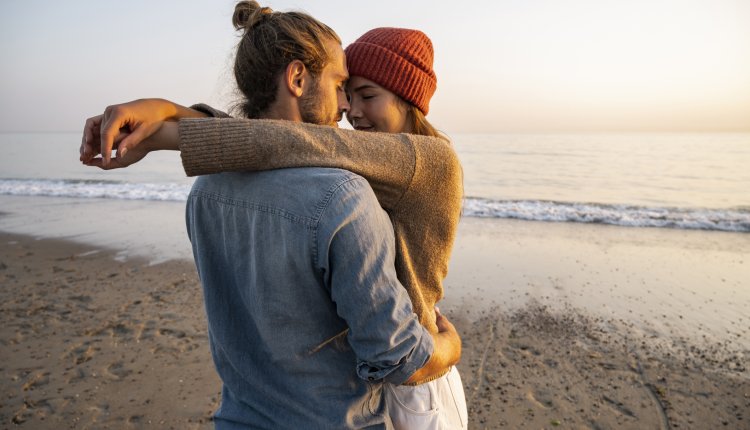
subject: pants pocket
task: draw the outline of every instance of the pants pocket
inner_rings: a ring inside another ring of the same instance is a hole
[[[431,387],[427,384],[423,384],[418,386],[396,386],[386,383],[384,396],[388,413],[394,426],[394,430],[434,430],[439,429],[439,408],[435,407],[433,387]]]
[[[460,375],[454,366],[449,373],[438,379],[416,386],[394,386],[390,384],[385,384],[385,398],[387,409],[396,430],[456,430],[468,428],[468,414],[464,391]]]

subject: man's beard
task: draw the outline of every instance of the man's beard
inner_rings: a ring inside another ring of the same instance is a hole
[[[322,92],[317,78],[311,82],[308,90],[299,98],[300,113],[303,122],[321,125],[335,125],[340,118],[336,118],[336,112],[324,112],[322,101]]]

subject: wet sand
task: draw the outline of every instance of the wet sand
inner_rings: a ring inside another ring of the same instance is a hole
[[[442,309],[447,307],[462,333],[465,347],[461,364],[473,428],[510,428],[663,429],[670,428],[711,429],[717,428],[750,429],[750,235],[743,234],[663,229],[622,228],[613,226],[475,219],[462,219],[446,285],[446,296]]]
[[[467,219],[462,224],[441,309],[454,321],[465,342],[460,368],[469,402],[471,428],[633,428],[750,428],[749,314],[747,245],[750,236],[694,232],[577,226]],[[3,379],[0,428],[56,429],[65,428],[213,428],[209,417],[218,404],[220,384],[210,358],[200,286],[191,261],[172,260],[156,264],[95,245],[0,233],[0,345],[0,375]]]

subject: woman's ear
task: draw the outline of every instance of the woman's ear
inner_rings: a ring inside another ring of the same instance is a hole
[[[285,71],[285,77],[284,82],[286,85],[287,89],[293,97],[301,97],[304,92],[303,87],[308,76],[308,72],[305,65],[299,60],[295,60],[289,63]]]

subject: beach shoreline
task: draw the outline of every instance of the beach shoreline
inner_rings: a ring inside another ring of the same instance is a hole
[[[484,311],[490,308],[513,310],[533,301],[559,311],[568,308],[580,309],[593,316],[626,324],[647,337],[682,339],[688,343],[708,345],[719,342],[747,354],[750,349],[750,265],[747,252],[750,247],[750,234],[706,231],[652,228],[632,228],[592,224],[552,223],[472,218],[463,218],[460,225],[448,276],[445,281],[446,301],[453,306]]]
[[[744,235],[713,236],[651,229],[644,233],[603,226],[571,226],[542,223],[463,219],[441,309],[456,325],[465,343],[460,369],[469,403],[471,428],[747,428],[750,422],[750,378],[748,372],[746,297],[733,290],[745,287]],[[2,282],[2,374],[5,381],[0,413],[2,425],[23,428],[139,428],[155,425],[165,428],[212,428],[210,417],[220,401],[220,383],[210,360],[201,290],[192,261],[182,258],[156,262],[147,255],[122,257],[121,251],[83,242],[0,233],[0,278]],[[632,274],[638,272],[669,290],[661,266],[678,264],[667,271],[686,270],[680,265],[694,266],[696,259],[703,262],[702,272],[722,274],[716,285],[730,288],[717,296],[692,285],[679,278],[674,281],[690,301],[676,301],[665,292],[648,294],[653,285]],[[671,312],[683,313],[683,323],[667,325]],[[657,253],[671,254],[652,266],[642,266]],[[698,307],[711,318],[688,318]],[[620,305],[599,306],[606,297]],[[544,252],[559,255],[565,249],[565,259],[552,258]],[[673,301],[673,308],[665,308],[661,301]],[[637,313],[628,313],[628,306],[638,306]],[[605,283],[619,283],[613,292]],[[714,317],[714,307],[725,312]]]

